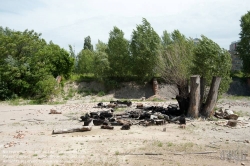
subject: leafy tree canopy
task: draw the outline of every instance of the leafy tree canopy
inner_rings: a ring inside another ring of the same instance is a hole
[[[218,76],[222,77],[222,79],[219,91],[222,93],[228,90],[229,86],[231,82],[230,74],[231,68],[231,57],[228,51],[219,47],[219,45],[206,37],[202,35],[201,39],[198,43],[195,48],[193,65],[192,72],[194,74],[198,74],[205,78],[206,79],[208,84],[210,84],[213,76]]]
[[[130,60],[131,58],[129,52],[129,42],[124,38],[124,34],[123,31],[116,27],[114,27],[114,29],[110,32],[109,37],[107,48],[108,59],[110,64],[110,76],[115,77],[126,77],[129,75],[130,69]]]
[[[43,97],[49,95],[48,92],[52,93],[54,89],[51,89],[47,91],[47,95],[41,93],[42,94],[36,94],[38,93],[36,85],[39,81],[41,82],[47,78],[50,80],[58,75],[61,75],[67,78],[70,74],[74,63],[68,52],[56,45],[51,42],[47,44],[44,39],[41,38],[41,34],[39,34],[33,31],[26,30],[23,32],[11,30],[8,28],[4,28],[0,27],[0,86],[4,87],[4,91],[0,91],[0,99],[4,99],[11,98],[15,96],[30,97]]]
[[[250,12],[249,10],[246,14],[241,17],[240,23],[241,31],[239,35],[240,35],[240,41],[237,46],[237,50],[240,56],[243,61],[243,72],[244,72],[246,76],[250,76],[250,42]]]
[[[135,75],[142,80],[144,80],[151,79],[156,73],[155,67],[159,61],[159,52],[160,43],[161,41],[159,36],[158,35],[151,26],[151,25],[144,17],[141,25],[137,25],[136,30],[133,30],[130,48],[132,56],[133,66],[133,74]]]
[[[84,39],[84,50],[89,49],[87,50],[93,51],[93,45],[91,43],[91,38],[92,37],[88,36]]]
[[[94,53],[94,61],[93,65],[94,67],[93,71],[96,78],[100,80],[102,80],[107,76],[110,69],[109,70],[109,65],[108,56],[106,52],[107,48],[107,44],[99,40],[95,47],[96,49]]]

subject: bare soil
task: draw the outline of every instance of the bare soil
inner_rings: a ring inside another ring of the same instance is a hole
[[[12,166],[21,165],[27,166],[32,165],[91,165],[95,166],[112,165],[148,165],[152,165],[156,166],[161,165],[205,166],[224,165],[250,165],[249,157],[250,149],[250,121],[249,117],[250,113],[250,100],[220,100],[217,106],[226,108],[230,105],[232,110],[240,114],[240,123],[234,128],[230,128],[222,125],[226,124],[226,120],[211,121],[199,119],[188,121],[185,129],[180,128],[178,124],[167,124],[160,126],[151,126],[147,127],[136,125],[131,126],[131,130],[120,130],[121,126],[115,126],[113,130],[108,130],[100,129],[100,126],[93,126],[92,131],[52,135],[52,130],[57,129],[65,129],[75,127],[80,127],[84,124],[77,119],[87,112],[102,110],[99,108],[92,108],[100,101],[106,101],[114,96],[109,95],[102,97],[96,97],[94,102],[86,99],[72,100],[60,105],[28,105],[12,106],[5,103],[0,103],[0,133],[1,141],[0,146],[1,150],[0,161],[0,165]],[[166,107],[169,103],[177,103],[173,100],[166,100],[161,102],[149,101],[133,101],[133,106],[118,111],[122,111],[134,109],[139,102],[149,106],[154,105],[162,106]],[[63,114],[49,115],[50,109],[55,109]],[[162,130],[166,128],[165,132]]]

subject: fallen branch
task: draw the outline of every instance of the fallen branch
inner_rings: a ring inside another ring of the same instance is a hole
[[[192,154],[204,154],[217,153],[217,151],[207,151],[203,152],[197,152],[187,153],[183,152],[179,153],[174,153],[174,155],[179,155]]]
[[[120,155],[164,155],[161,153],[120,153]]]
[[[52,134],[60,134],[67,133],[80,132],[87,131],[91,131],[92,127],[93,126],[85,126],[78,128],[64,129],[57,129],[52,131]]]
[[[221,148],[217,146],[207,145],[206,146],[206,147],[217,148],[215,149],[219,149]]]

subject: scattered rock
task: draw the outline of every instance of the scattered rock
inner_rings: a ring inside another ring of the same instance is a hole
[[[237,120],[229,120],[227,124],[228,126],[235,127],[237,124]]]
[[[249,140],[245,140],[244,143],[249,143]]]

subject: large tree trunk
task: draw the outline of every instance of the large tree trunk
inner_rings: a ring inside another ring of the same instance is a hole
[[[200,76],[198,75],[193,75],[195,76],[191,76],[190,81],[191,79],[190,84],[190,100],[188,112],[188,116],[190,116],[194,118],[198,118],[200,107]]]
[[[208,96],[203,110],[203,113],[205,117],[210,117],[214,109],[215,105],[217,101],[218,93],[219,86],[221,81],[221,77],[213,77],[212,83],[210,88]]]
[[[188,80],[185,80],[181,85],[177,85],[178,91],[179,91],[179,95],[176,96],[176,100],[177,100],[181,111],[183,112],[181,113],[187,115],[188,110],[189,106],[189,95]]]

